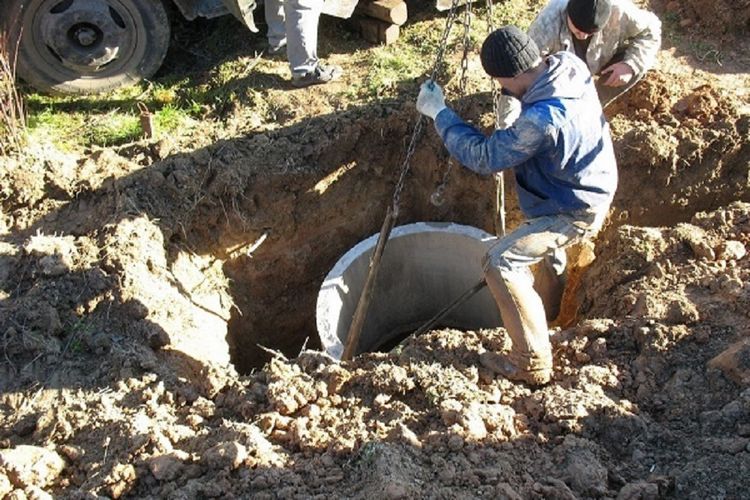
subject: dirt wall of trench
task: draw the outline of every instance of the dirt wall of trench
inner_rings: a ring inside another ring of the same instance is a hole
[[[199,373],[212,364],[226,366],[228,361],[245,373],[269,359],[265,347],[295,356],[303,346],[318,347],[313,310],[320,282],[339,257],[355,244],[380,229],[417,116],[410,106],[384,105],[313,118],[298,125],[222,142],[187,154],[175,155],[144,167],[112,154],[102,154],[79,164],[62,163],[66,176],[26,170],[19,175],[20,196],[3,202],[11,225],[17,226],[19,242],[37,233],[73,238],[73,248],[84,248],[88,240],[101,248],[72,275],[46,275],[40,263],[47,254],[19,251],[4,261],[7,279],[22,277],[16,296],[4,300],[9,310],[20,310],[40,275],[54,293],[43,294],[52,319],[29,318],[55,330],[89,317],[92,330],[112,324],[115,317],[136,337],[192,366],[188,373]],[[696,211],[715,209],[735,200],[750,200],[748,181],[748,115],[741,116],[736,102],[711,87],[690,88],[654,71],[609,111],[621,181],[608,227],[602,234],[602,241],[622,224],[668,225],[689,220]],[[446,169],[446,154],[429,123],[415,152],[402,196],[399,224],[422,220],[459,222],[494,232],[494,180],[480,177],[457,166],[451,172],[444,205],[435,208],[428,200]],[[458,103],[467,119],[488,127],[491,122],[487,95],[479,94]],[[579,269],[573,268],[562,324],[575,320]],[[98,286],[87,300],[48,299],[82,283]],[[511,179],[507,176],[509,228],[520,220]],[[32,221],[19,207],[36,201],[40,218]]]

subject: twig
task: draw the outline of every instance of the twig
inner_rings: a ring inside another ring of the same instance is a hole
[[[15,50],[11,51],[7,34],[3,32],[0,36],[0,115],[2,119],[0,129],[5,131],[5,139],[0,141],[0,153],[7,154],[13,151],[20,151],[23,144],[23,132],[26,126],[24,108],[22,100],[15,85],[16,66],[20,37],[16,43]]]
[[[270,354],[275,357],[278,357],[284,360],[284,361],[288,361],[288,359],[282,352],[264,346],[260,344],[255,344],[262,350]]]
[[[108,452],[108,448],[110,444],[111,440],[110,436],[107,436],[105,440],[105,445],[103,457],[102,466],[103,468],[106,464]]]
[[[3,335],[3,353],[5,358],[7,362],[10,366],[13,374],[13,376],[17,375],[18,371],[14,364],[11,360],[8,355],[8,333],[11,329],[6,329]]]
[[[298,358],[306,349],[306,347],[310,337],[309,336],[305,338],[305,339],[298,355]]]

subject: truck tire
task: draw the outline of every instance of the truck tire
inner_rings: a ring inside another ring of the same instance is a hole
[[[7,7],[12,16],[11,40],[18,40],[17,72],[20,77],[39,90],[61,94],[79,94],[98,93],[133,84],[154,74],[161,65],[169,47],[170,33],[169,20],[161,0],[8,0]]]

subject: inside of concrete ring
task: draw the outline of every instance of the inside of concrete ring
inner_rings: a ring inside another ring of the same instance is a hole
[[[379,350],[414,331],[477,283],[482,277],[482,258],[495,237],[477,228],[460,224],[418,222],[394,228],[385,247],[360,338],[358,353]],[[318,296],[316,311],[316,322],[323,349],[334,358],[341,359],[343,347],[369,271],[370,259],[377,243],[378,233],[356,245],[343,255],[325,278]],[[435,326],[470,330],[502,326],[496,304],[487,288],[483,289],[454,310]]]

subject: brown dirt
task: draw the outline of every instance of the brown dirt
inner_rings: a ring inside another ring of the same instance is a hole
[[[714,33],[722,33],[746,30],[750,25],[750,0],[716,0],[709,2],[697,0],[689,0],[685,2],[672,1],[667,4],[667,10],[682,14],[681,25],[687,28],[696,24]]]
[[[474,331],[438,330],[410,339],[390,353],[365,353],[349,363],[335,363],[315,350],[314,301],[323,276],[347,249],[379,229],[414,121],[414,86],[398,101],[350,108],[327,100],[325,87],[290,93],[290,109],[303,100],[314,107],[281,125],[180,153],[166,153],[161,145],[67,157],[47,148],[35,151],[29,164],[3,158],[0,225],[0,496],[179,498],[742,498],[750,488],[750,218],[750,115],[747,108],[748,68],[712,72],[705,62],[685,56],[686,46],[666,44],[656,69],[609,112],[622,179],[610,220],[595,246],[574,259],[559,328],[554,331],[555,374],[553,383],[537,391],[496,378],[478,367],[479,352],[508,346],[503,330]],[[417,149],[403,199],[401,222],[448,219],[493,231],[493,182],[456,169],[452,174],[447,203],[436,209],[428,197],[443,175],[445,153],[429,128]],[[466,117],[489,126],[489,95],[479,92],[458,103]],[[520,219],[510,193],[510,224]]]

